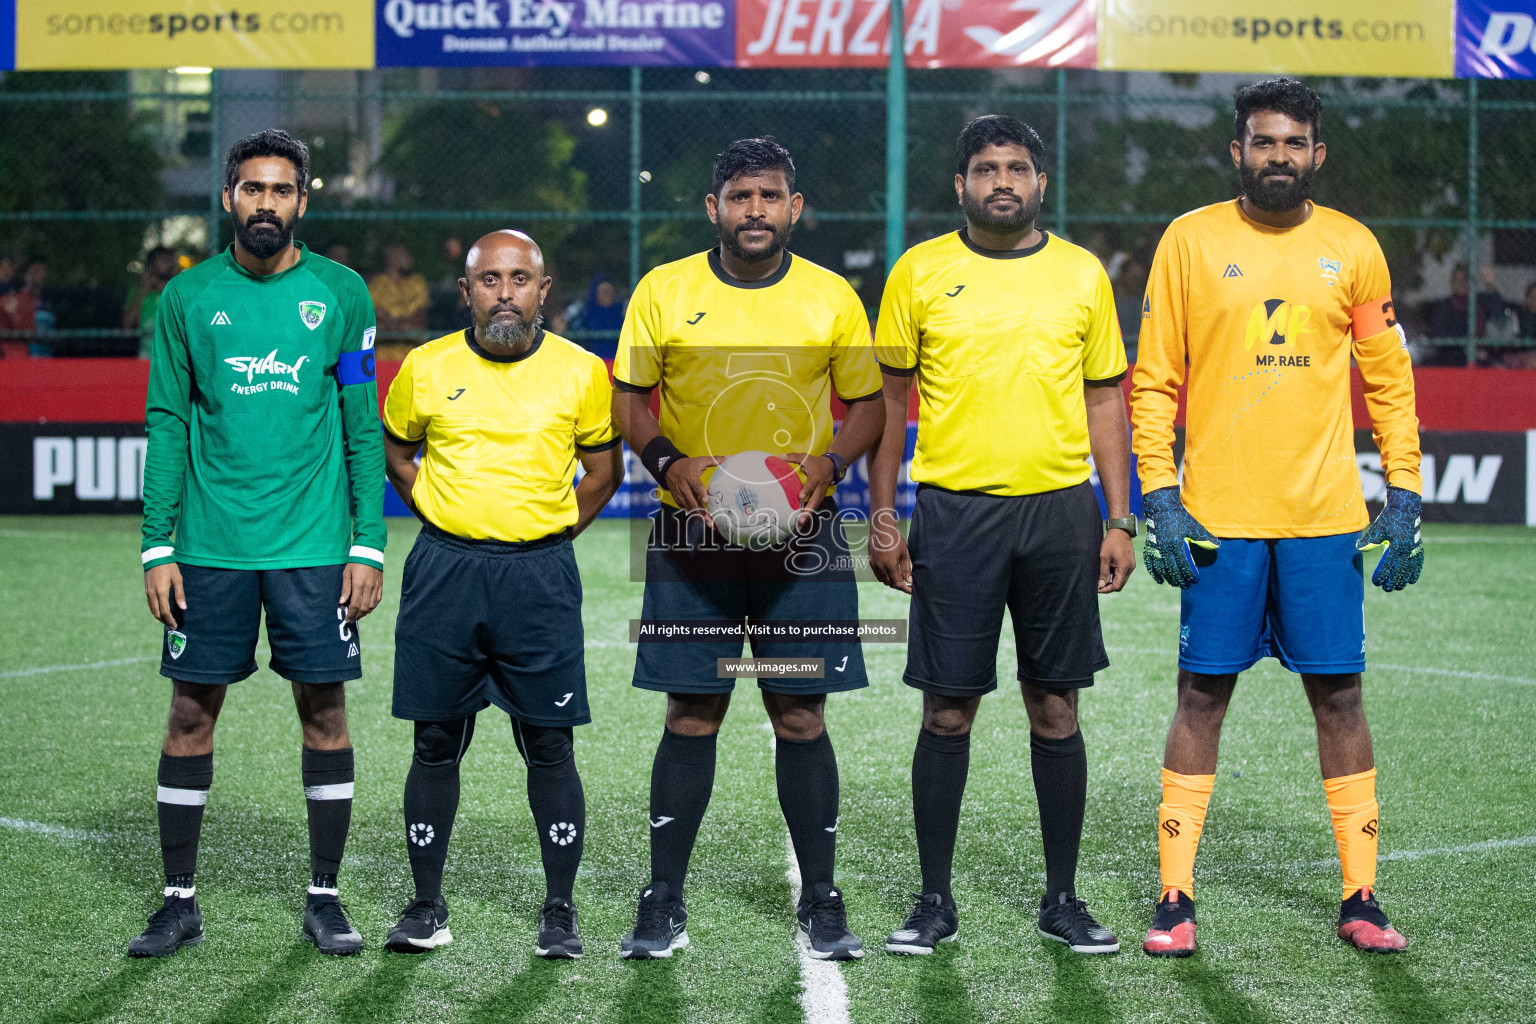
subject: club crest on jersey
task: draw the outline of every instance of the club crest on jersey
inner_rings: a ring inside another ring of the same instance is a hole
[[[321,302],[308,300],[299,302],[299,313],[304,324],[311,330],[316,329],[322,322],[326,313],[326,305]]]
[[[1321,256],[1318,261],[1322,278],[1330,285],[1336,284],[1339,276],[1342,271],[1342,261],[1329,259]]]
[[[179,631],[172,630],[167,632],[166,637],[167,649],[173,660],[179,659],[187,646],[187,638],[185,634]]]

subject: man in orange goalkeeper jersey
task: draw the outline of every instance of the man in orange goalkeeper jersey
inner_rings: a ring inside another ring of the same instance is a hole
[[[1152,577],[1182,589],[1177,708],[1165,749],[1158,833],[1163,895],[1143,949],[1154,956],[1188,956],[1196,950],[1192,868],[1214,782],[1221,723],[1239,673],[1269,655],[1300,676],[1316,719],[1321,770],[1344,872],[1338,936],[1366,952],[1397,952],[1406,941],[1389,923],[1374,897],[1378,820],[1371,738],[1360,698],[1364,665],[1363,550],[1388,545],[1371,582],[1391,592],[1415,582],[1421,570],[1419,449],[1410,359],[1392,308],[1388,270],[1378,242],[1361,223],[1309,201],[1313,178],[1325,160],[1319,97],[1295,79],[1277,79],[1239,89],[1231,154],[1241,179],[1241,197],[1192,212],[1174,221],[1158,247],[1147,289],[1131,405],[1147,523],[1144,559]],[[1388,486],[1384,512],[1369,525],[1353,448],[1349,374],[1351,354],[1358,365]],[[1182,487],[1172,452],[1178,388],[1188,384]]]

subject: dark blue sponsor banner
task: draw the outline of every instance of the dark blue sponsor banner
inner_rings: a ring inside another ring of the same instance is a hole
[[[16,0],[0,0],[0,71],[13,69],[15,65],[16,51]]]
[[[729,66],[735,63],[735,0],[376,0],[376,66],[612,65],[623,66]]]
[[[1495,78],[1512,79],[1536,77],[1536,0],[1458,0],[1456,12],[1455,53],[1455,75],[1459,78]]]

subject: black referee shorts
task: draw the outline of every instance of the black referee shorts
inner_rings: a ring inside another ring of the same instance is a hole
[[[1013,620],[1019,680],[1049,690],[1092,686],[1094,673],[1109,666],[1100,628],[1097,591],[1102,528],[1098,503],[1089,482],[1065,489],[1024,496],[1002,496],[950,491],[920,484],[909,535],[913,583],[905,683],[926,692],[957,698],[977,697],[997,688],[996,663],[1004,607]]]
[[[828,499],[818,507],[814,529],[785,544],[759,551],[725,546],[714,536],[707,536],[701,517],[664,504],[654,520],[646,557],[646,575],[641,614],[642,623],[686,620],[739,623],[749,620],[818,622],[858,620],[858,592],[847,542],[834,502]],[[640,641],[632,684],[638,688],[671,693],[716,694],[733,692],[735,678],[718,679],[717,659],[741,657],[743,640],[673,642]],[[759,677],[760,689],[786,695],[817,695],[866,687],[868,681],[860,642],[817,638],[802,640],[750,640],[752,655],[761,658],[823,659],[824,677]]]
[[[472,715],[491,703],[520,721],[540,726],[571,726],[590,722],[584,664],[584,637],[581,616],[582,588],[572,544],[566,532],[529,542],[507,543],[462,539],[425,523],[405,563],[396,633],[393,716],[414,721],[450,721]]]

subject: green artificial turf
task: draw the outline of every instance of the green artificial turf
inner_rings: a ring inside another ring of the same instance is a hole
[[[464,794],[445,881],[456,942],[419,958],[382,953],[382,935],[411,895],[399,811],[411,728],[389,717],[392,627],[414,523],[392,521],[385,603],[363,625],[365,678],[347,689],[359,784],[341,894],[369,945],[359,958],[326,959],[298,939],[307,855],[297,724],[287,686],[265,668],[232,692],[220,723],[197,882],[209,940],[164,962],[129,961],[122,950],[160,898],[153,780],[169,697],[157,665],[161,630],[146,613],[136,560],[138,521],[130,518],[0,518],[0,712],[6,729],[0,749],[0,1010],[8,1021],[316,1022],[793,1022],[805,1019],[766,717],[748,680],[723,730],[716,787],[687,886],[693,947],[664,962],[626,963],[616,956],[647,869],[647,793],[663,698],[631,688],[627,621],[640,611],[623,523],[600,523],[580,539],[593,725],[577,730],[577,754],[589,801],[586,855],[576,891],[587,958],[548,964],[530,956],[542,881],[521,766],[505,717],[486,711],[464,767]],[[1536,661],[1531,632],[1536,535],[1526,529],[1429,526],[1424,580],[1401,595],[1369,590],[1366,698],[1375,738],[1382,825],[1381,902],[1411,945],[1401,957],[1363,957],[1333,937],[1340,887],[1308,708],[1297,680],[1269,661],[1244,676],[1225,728],[1218,782],[1196,870],[1201,952],[1189,961],[1153,961],[1138,951],[1159,888],[1154,828],[1161,749],[1171,709],[1179,597],[1138,572],[1125,593],[1101,601],[1112,664],[1081,703],[1091,782],[1078,888],[1098,917],[1121,935],[1118,957],[1077,957],[1035,936],[1035,913],[1043,878],[1023,705],[1008,685],[983,702],[955,866],[962,938],[933,957],[896,959],[879,951],[919,884],[907,781],[920,701],[901,681],[902,645],[868,645],[871,688],[831,698],[827,715],[843,776],[838,876],[870,955],[841,969],[853,1022],[1536,1021]],[[905,616],[905,596],[864,583],[861,613],[872,618]],[[1012,680],[1015,660],[1006,641],[998,675]]]

